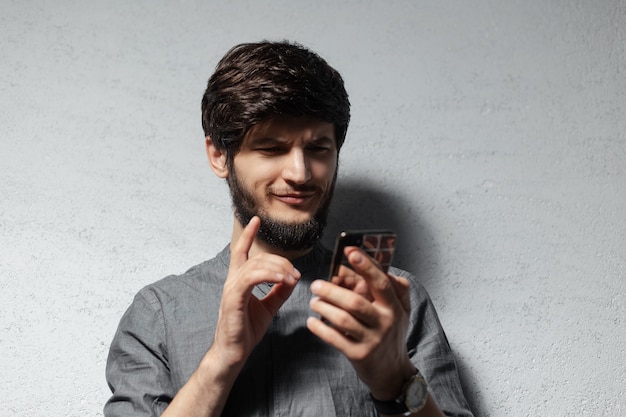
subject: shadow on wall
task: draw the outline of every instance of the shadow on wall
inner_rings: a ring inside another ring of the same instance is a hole
[[[358,229],[392,229],[398,234],[397,245],[393,265],[412,272],[422,283],[432,283],[434,287],[438,287],[438,291],[445,292],[445,284],[439,281],[437,275],[438,254],[435,247],[436,241],[429,230],[428,226],[419,216],[418,207],[410,207],[413,203],[387,190],[376,188],[366,181],[343,180],[337,182],[323,243],[331,249],[334,245],[335,237],[340,231]],[[475,391],[476,380],[467,367],[457,359],[460,379],[466,395]],[[478,398],[467,398],[472,410],[476,413],[482,409]]]
[[[366,181],[356,182],[352,180],[338,180],[329,215],[327,228],[322,241],[328,248],[333,248],[335,237],[340,231],[358,229],[392,229],[398,234],[396,250],[393,265],[410,271],[422,280],[431,278],[426,273],[425,266],[435,264],[437,260],[432,257],[437,254],[430,250],[432,246],[432,239],[427,227],[420,220],[415,207],[411,207],[411,203],[386,190],[375,188]]]

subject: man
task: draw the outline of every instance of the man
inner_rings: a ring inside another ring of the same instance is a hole
[[[471,415],[459,385],[456,366],[428,295],[410,274],[394,268],[386,275],[359,248],[349,247],[345,252],[353,270],[345,267],[330,281],[324,279],[328,274],[330,253],[319,244],[337,176],[338,154],[344,140],[350,116],[348,98],[341,76],[316,54],[300,46],[282,41],[237,45],[223,57],[210,79],[202,101],[202,119],[209,162],[216,175],[228,181],[235,210],[231,244],[214,258],[178,276],[166,278],[141,290],[123,317],[110,349],[106,375],[113,394],[105,407],[105,416],[352,416],[407,415],[424,416]]]

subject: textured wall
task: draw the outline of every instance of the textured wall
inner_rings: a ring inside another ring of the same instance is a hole
[[[202,89],[218,58],[233,44],[249,40],[289,38],[316,49],[344,74],[353,105],[353,121],[341,160],[340,191],[333,212],[332,232],[345,226],[393,226],[401,233],[398,264],[416,272],[432,295],[460,364],[467,393],[478,416],[613,416],[626,414],[626,328],[625,324],[626,236],[626,5],[622,0],[540,1],[410,1],[247,1],[131,1],[1,1],[0,23],[0,416],[97,416],[109,393],[103,375],[107,349],[120,317],[138,288],[167,274],[179,272],[211,256],[227,243],[232,222],[226,186],[214,177],[205,161],[199,107]]]

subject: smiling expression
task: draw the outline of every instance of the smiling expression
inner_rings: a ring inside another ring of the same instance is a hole
[[[310,247],[320,238],[324,228],[336,177],[338,154],[334,133],[334,125],[311,118],[277,118],[253,126],[244,138],[240,149],[234,157],[228,178],[236,216],[243,226],[256,214],[261,218],[261,229],[258,235],[269,244],[283,250],[303,249]]]

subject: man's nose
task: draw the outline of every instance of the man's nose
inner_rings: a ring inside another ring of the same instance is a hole
[[[283,176],[285,180],[299,184],[305,183],[310,180],[311,174],[308,160],[302,149],[298,148],[293,148],[286,156],[285,164],[283,170]]]

